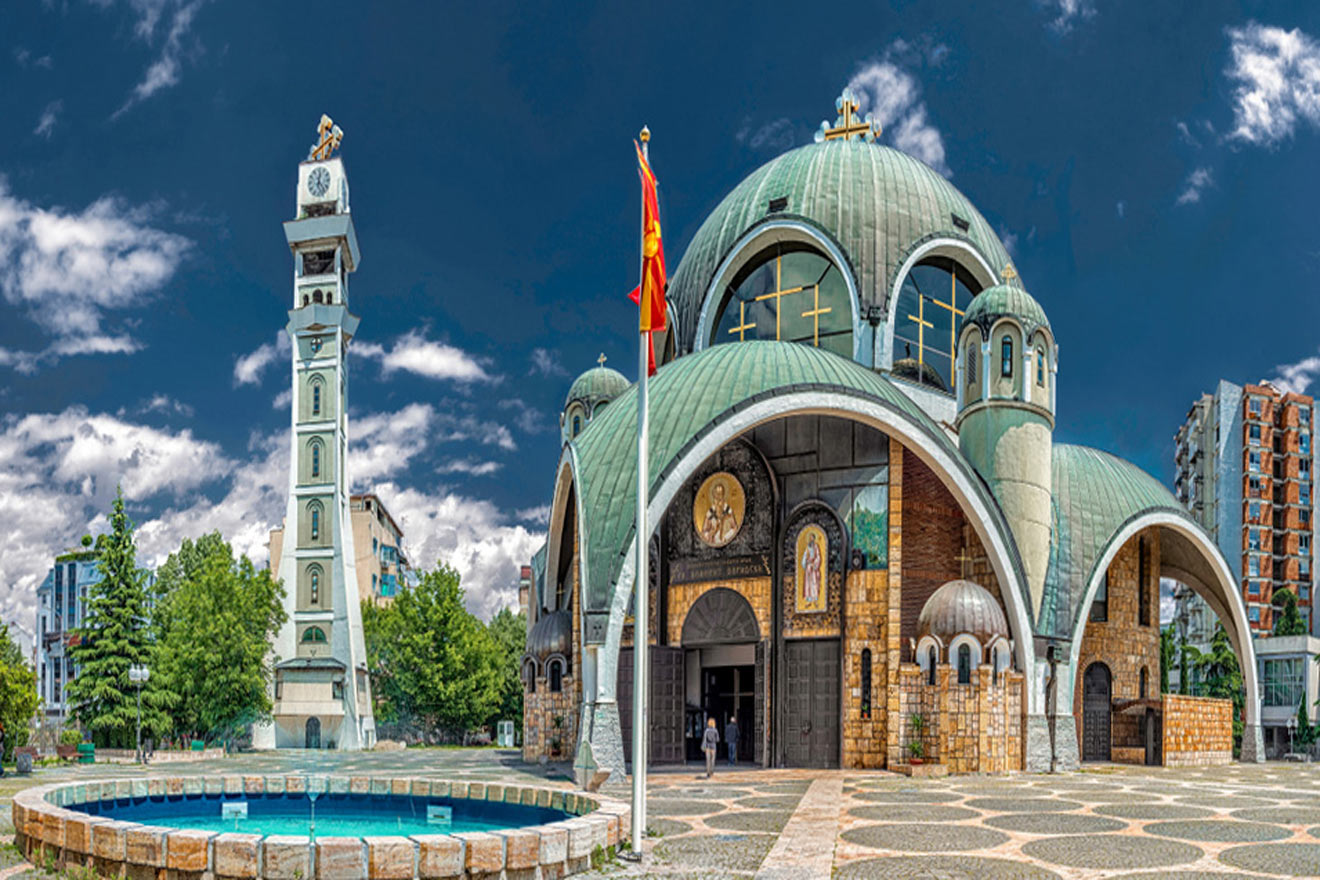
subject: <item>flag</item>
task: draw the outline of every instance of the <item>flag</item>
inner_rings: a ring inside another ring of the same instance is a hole
[[[656,366],[654,346],[654,331],[647,332],[648,346],[648,376],[656,374]],[[635,304],[640,304],[640,287],[637,287],[628,295],[630,300]]]
[[[666,305],[665,296],[667,283],[655,178],[640,145],[635,141],[643,193],[642,252],[642,275],[638,291],[641,332],[662,331],[666,329]]]

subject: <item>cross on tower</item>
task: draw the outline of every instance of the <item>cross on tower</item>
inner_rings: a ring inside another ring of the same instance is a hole
[[[836,139],[845,139],[860,138],[870,142],[881,134],[881,126],[872,120],[869,114],[859,122],[856,116],[861,106],[851,89],[845,88],[836,102],[837,117],[833,129],[824,120],[816,136],[817,142]]]
[[[318,127],[318,142],[313,145],[309,152],[309,160],[320,160],[327,159],[339,146],[343,136],[343,131],[332,120],[328,115],[323,114]]]
[[[597,360],[599,366],[603,368],[605,364],[607,359],[603,352],[602,352]]]
[[[961,572],[960,577],[965,580],[967,576],[967,564],[974,561],[974,557],[970,557],[967,553],[965,548],[961,548],[959,554],[955,557],[960,563]]]

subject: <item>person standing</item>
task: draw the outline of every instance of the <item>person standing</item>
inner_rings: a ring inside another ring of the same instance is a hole
[[[736,720],[736,716],[730,715],[724,730],[724,736],[727,747],[728,757],[728,761],[731,766],[736,765],[737,761],[737,753],[740,731]]]
[[[712,778],[719,741],[719,733],[716,726],[716,721],[713,716],[708,718],[707,726],[703,734],[702,745],[706,761],[706,778]]]

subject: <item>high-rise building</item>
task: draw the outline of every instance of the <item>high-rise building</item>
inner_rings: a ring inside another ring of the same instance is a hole
[[[328,117],[322,117],[318,142],[298,169],[294,218],[283,225],[293,256],[292,303],[286,327],[292,344],[290,471],[285,523],[291,539],[281,540],[275,572],[285,585],[287,621],[271,645],[276,658],[273,723],[260,726],[253,738],[257,747],[360,749],[374,744],[375,730],[361,619],[347,471],[347,349],[360,320],[348,311],[349,277],[359,263],[360,254],[350,208],[349,188],[342,160],[334,154],[341,134]]]
[[[1267,636],[1273,633],[1275,592],[1286,587],[1297,597],[1301,614],[1311,632],[1320,632],[1320,623],[1313,610],[1315,517],[1315,502],[1312,478],[1314,427],[1313,399],[1309,396],[1280,390],[1268,382],[1241,386],[1220,380],[1213,394],[1203,394],[1192,406],[1175,439],[1175,495],[1215,539],[1238,579],[1254,636]],[[1189,591],[1183,591],[1174,598],[1180,603],[1200,601]],[[1180,610],[1182,616],[1196,616],[1198,611]]]
[[[63,723],[69,710],[65,700],[65,689],[77,672],[69,651],[76,631],[85,618],[90,587],[101,580],[102,576],[95,551],[83,547],[57,555],[50,570],[37,590],[37,662],[38,692],[42,702],[41,710],[49,722]]]

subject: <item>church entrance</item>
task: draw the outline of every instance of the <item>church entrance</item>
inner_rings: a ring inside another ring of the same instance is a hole
[[[736,719],[739,730],[737,757],[740,762],[752,763],[754,751],[756,667],[754,663],[739,663],[744,660],[754,659],[755,647],[750,644],[689,651],[695,657],[700,676],[699,709],[690,705],[687,727],[686,756],[691,761],[705,760],[701,750],[701,737],[707,718],[714,718],[721,737],[721,760],[727,760],[725,730],[730,718]]]
[[[1111,738],[1112,686],[1110,669],[1103,663],[1094,663],[1085,670],[1083,697],[1083,734],[1082,761],[1111,761]]]
[[[836,768],[840,761],[840,648],[838,639],[802,639],[784,641],[784,734],[781,747],[781,765],[791,767]]]

